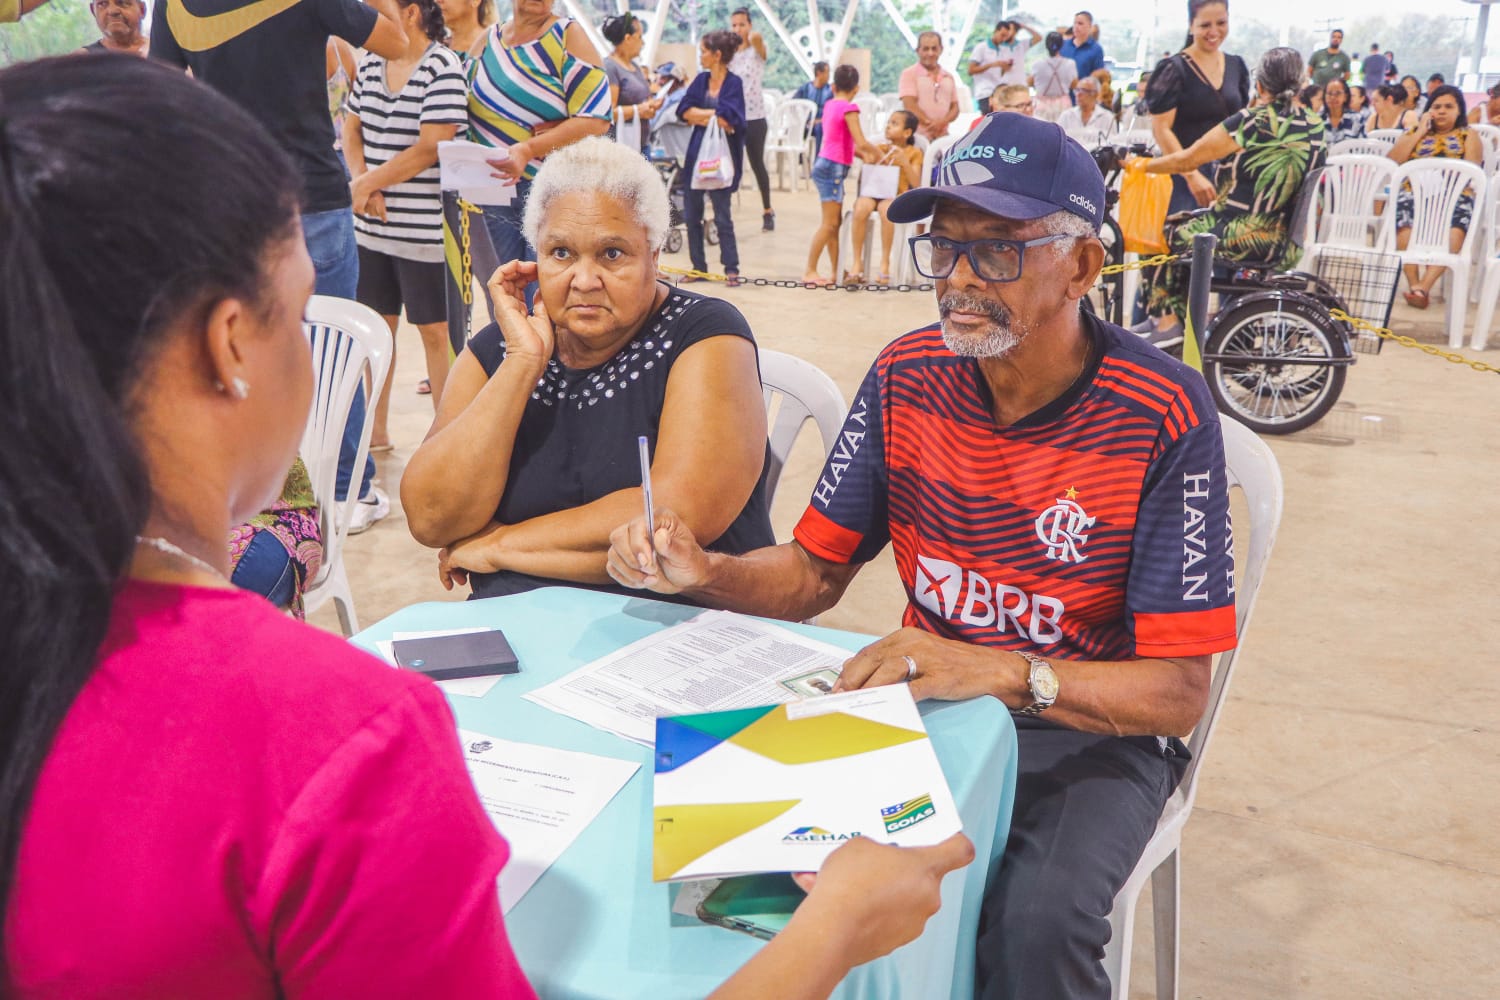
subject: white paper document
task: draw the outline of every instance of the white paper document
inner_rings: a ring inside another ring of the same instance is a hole
[[[653,878],[663,881],[818,869],[828,854],[855,836],[906,846],[932,845],[963,829],[958,809],[908,687],[903,684],[871,688],[813,700],[727,713],[687,715],[659,720],[654,769]]]
[[[488,161],[508,159],[508,153],[504,148],[486,146],[466,140],[449,140],[438,143],[440,184],[443,190],[455,191],[463,198],[477,205],[486,206],[508,205],[514,200],[515,185],[507,185],[493,174],[493,170]]]
[[[511,856],[498,881],[503,912],[509,913],[524,895],[640,768],[636,762],[500,739],[461,729],[459,733],[468,769],[483,807],[509,844]]]
[[[728,612],[707,611],[694,618],[637,641],[523,697],[540,705],[646,746],[655,743],[655,718],[780,703],[830,693],[844,662],[852,655],[849,650],[805,637],[785,628]]]
[[[393,631],[391,640],[376,641],[376,645],[382,655],[392,666],[400,668],[395,656],[393,646],[396,641],[454,635],[472,634],[494,630],[486,627],[474,627],[444,630],[422,631]],[[437,685],[446,693],[472,697],[483,697],[505,675],[492,675],[437,681]]]

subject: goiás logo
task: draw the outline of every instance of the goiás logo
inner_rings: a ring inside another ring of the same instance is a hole
[[[861,836],[858,831],[847,833],[834,833],[823,828],[815,826],[803,826],[795,829],[783,837],[783,842],[794,843],[830,843],[848,840]]]
[[[887,832],[896,832],[921,822],[935,814],[935,808],[930,794],[923,795],[882,809],[881,814]]]

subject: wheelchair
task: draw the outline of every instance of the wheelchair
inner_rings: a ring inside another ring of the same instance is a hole
[[[1218,300],[1200,339],[1203,374],[1218,409],[1261,434],[1290,434],[1318,423],[1337,402],[1355,358],[1355,331],[1351,323],[1333,318],[1334,308],[1351,315],[1343,294],[1325,279],[1305,272],[1279,270],[1280,247],[1263,260],[1216,261],[1209,291]],[[1299,244],[1310,212],[1314,210],[1321,167],[1308,172],[1297,195],[1287,232]],[[1172,230],[1207,209],[1179,214],[1168,219],[1169,246]],[[1111,297],[1114,316],[1122,313],[1117,285]],[[1115,149],[1116,162],[1130,151]]]

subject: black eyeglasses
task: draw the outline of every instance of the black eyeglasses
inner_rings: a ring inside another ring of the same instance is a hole
[[[961,256],[965,256],[973,273],[983,281],[1000,283],[1018,280],[1022,274],[1022,260],[1026,249],[1076,237],[1065,235],[1053,235],[1025,241],[986,239],[963,242],[929,234],[910,238],[909,244],[919,275],[935,279],[944,279],[950,276]],[[920,249],[923,245],[929,249],[929,262],[924,265]]]

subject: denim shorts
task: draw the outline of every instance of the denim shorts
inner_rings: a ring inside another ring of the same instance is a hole
[[[836,163],[820,156],[816,161],[811,175],[821,202],[842,202],[844,198],[843,184],[850,170],[850,165]]]

